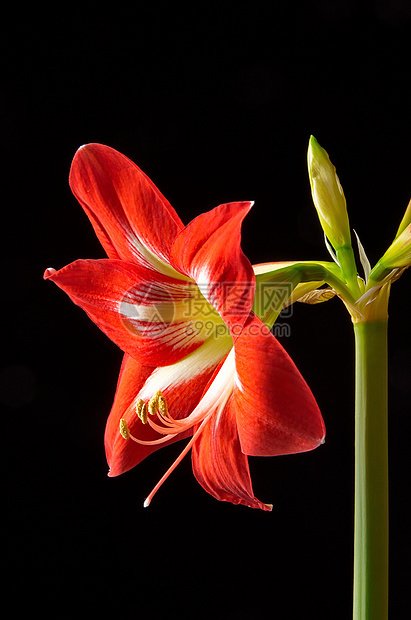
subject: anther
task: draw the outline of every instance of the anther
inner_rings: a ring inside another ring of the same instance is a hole
[[[123,417],[121,420],[120,418],[120,433],[124,439],[128,439],[130,436],[130,432],[126,421]]]
[[[161,416],[166,417],[168,414],[168,410],[165,398],[161,395],[158,398],[158,410]]]
[[[153,416],[156,415],[158,407],[159,399],[161,397],[162,397],[161,391],[157,391],[148,403],[148,413]]]
[[[136,414],[143,424],[147,424],[147,406],[145,402],[141,399],[138,399],[136,403]]]

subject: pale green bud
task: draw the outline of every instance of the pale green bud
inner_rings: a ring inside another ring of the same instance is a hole
[[[321,147],[312,135],[310,138],[307,157],[308,163],[308,169],[313,200],[315,206],[318,214],[321,225],[326,236],[331,243],[335,250],[351,245],[351,238],[345,196],[334,167],[326,151]]]
[[[411,224],[409,224],[393,242],[378,263],[386,269],[391,269],[407,267],[411,266]]]
[[[404,214],[404,215],[397,232],[396,234],[396,238],[400,236],[400,235],[411,222],[411,199]]]

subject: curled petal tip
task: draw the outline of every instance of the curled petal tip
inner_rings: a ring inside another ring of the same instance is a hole
[[[125,472],[123,472],[121,469],[122,468],[117,467],[117,469],[115,465],[111,467],[109,467],[107,474],[108,477],[113,478],[118,476]]]
[[[246,201],[245,203],[248,207],[248,211],[246,212],[248,212],[254,207],[255,203],[255,201],[253,200],[249,200],[251,201]]]
[[[55,272],[56,274],[56,269],[52,268],[47,268],[44,273],[43,275],[43,279],[47,279],[53,275]]]

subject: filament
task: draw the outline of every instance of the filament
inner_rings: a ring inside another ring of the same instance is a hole
[[[147,497],[144,502],[144,507],[148,507],[150,504],[154,496],[158,490],[169,476],[174,470],[184,457],[189,451],[197,438],[202,431],[205,424],[208,420],[211,414],[211,413],[206,417],[205,417],[199,427],[185,447],[178,457],[168,469],[155,486],[151,492]]]

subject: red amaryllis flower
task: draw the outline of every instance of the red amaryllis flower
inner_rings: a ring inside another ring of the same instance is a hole
[[[106,146],[91,144],[81,147],[75,156],[70,173],[70,186],[89,218],[109,258],[98,260],[78,260],[59,270],[47,269],[44,276],[62,288],[125,353],[113,406],[107,422],[105,441],[110,476],[116,476],[130,469],[158,448],[186,437],[191,438],[180,455],[146,499],[147,506],[159,486],[191,448],[194,475],[207,492],[219,499],[267,510],[273,507],[254,498],[249,470],[247,455],[269,456],[309,451],[322,443],[325,433],[323,420],[312,394],[293,362],[265,325],[251,310],[254,298],[255,282],[254,270],[240,248],[240,231],[243,218],[252,206],[249,201],[224,204],[197,217],[185,227],[170,204],[142,171],[125,156]]]

